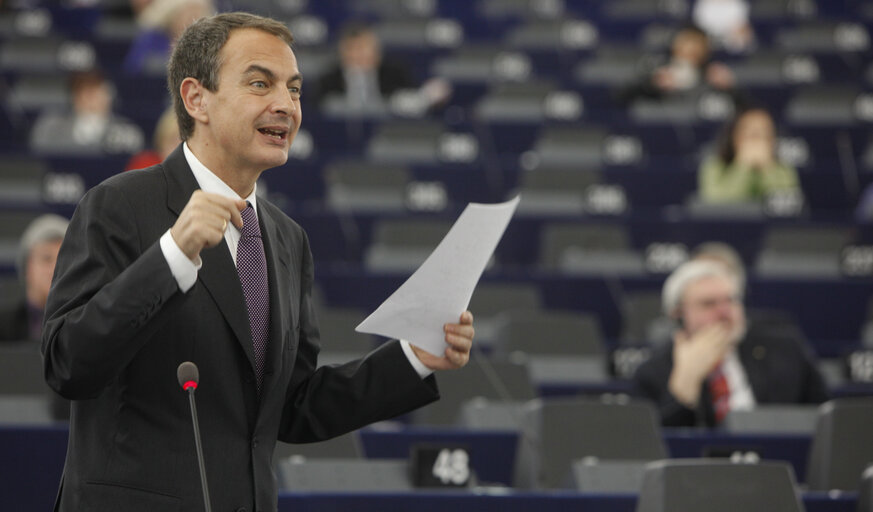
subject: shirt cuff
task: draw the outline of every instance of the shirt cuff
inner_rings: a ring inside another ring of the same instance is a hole
[[[424,365],[415,354],[408,341],[401,339],[400,344],[411,365],[416,371],[422,379],[426,378],[433,373],[433,370]]]
[[[181,250],[176,243],[168,229],[160,239],[161,250],[180,289],[183,293],[187,292],[193,286],[196,281],[198,272],[202,265],[202,261],[198,255],[196,262],[189,259]]]

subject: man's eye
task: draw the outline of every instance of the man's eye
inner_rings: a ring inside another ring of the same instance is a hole
[[[253,83],[252,81],[252,86],[256,88],[266,88],[267,86],[267,84],[263,81],[254,81]]]

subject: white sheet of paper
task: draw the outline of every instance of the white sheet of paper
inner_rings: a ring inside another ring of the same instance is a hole
[[[457,323],[461,315],[467,308],[477,283],[506,228],[519,202],[518,196],[508,202],[495,204],[470,203],[438,246],[412,276],[357,327],[356,331],[407,340],[411,343],[437,356],[442,356],[446,347],[443,325],[447,323]]]

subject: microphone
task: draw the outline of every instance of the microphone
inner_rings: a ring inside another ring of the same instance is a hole
[[[199,379],[199,370],[193,362],[187,361],[180,364],[177,370],[177,378],[182,389],[188,392],[190,408],[193,424],[194,434],[203,494],[206,512],[211,512],[211,505],[210,501],[204,460],[199,426],[194,393],[198,385]]]

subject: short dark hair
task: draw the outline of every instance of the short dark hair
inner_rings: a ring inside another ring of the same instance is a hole
[[[180,87],[182,82],[189,77],[197,79],[208,91],[217,91],[219,81],[218,74],[222,64],[220,52],[233,30],[249,28],[260,30],[279,37],[291,47],[293,43],[293,36],[287,26],[277,20],[248,13],[232,12],[201,18],[190,25],[183,33],[176,44],[169,61],[167,77],[169,91],[174,105],[181,139],[186,141],[194,131],[194,120],[187,112],[181,97]]]

